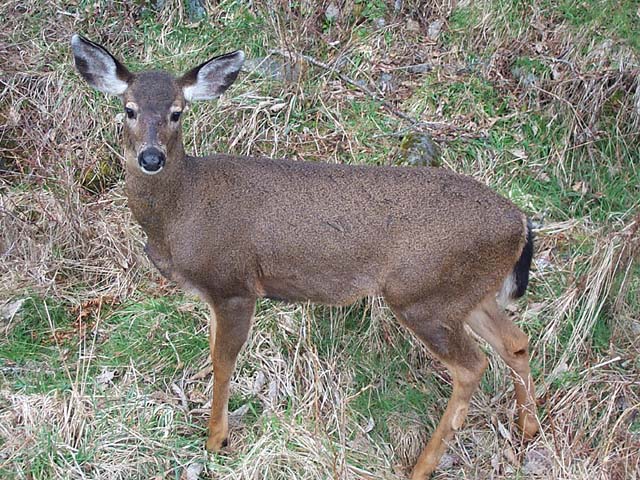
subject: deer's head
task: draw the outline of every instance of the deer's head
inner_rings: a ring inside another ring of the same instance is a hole
[[[132,73],[103,47],[78,35],[73,35],[71,42],[76,67],[87,82],[99,91],[120,97],[125,110],[124,132],[125,157],[129,168],[151,175],[160,173],[167,162],[183,156],[181,132],[181,116],[187,104],[192,101],[218,98],[236,79],[244,60],[244,52],[238,51],[215,57],[176,78],[167,72],[158,70]]]

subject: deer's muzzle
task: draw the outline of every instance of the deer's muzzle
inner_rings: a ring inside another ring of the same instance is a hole
[[[141,169],[144,173],[152,175],[160,172],[165,164],[166,158],[164,153],[160,150],[154,147],[150,147],[140,152],[138,156],[138,162]]]

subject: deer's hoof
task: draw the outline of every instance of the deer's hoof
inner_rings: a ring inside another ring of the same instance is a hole
[[[528,414],[521,414],[518,418],[517,423],[519,427],[522,432],[524,440],[529,441],[533,439],[537,434],[539,430],[539,424],[537,419],[534,415]]]
[[[210,435],[207,439],[206,446],[206,450],[210,452],[215,453],[228,446],[228,438],[225,436],[220,436]]]
[[[435,469],[432,465],[428,466],[416,465],[411,473],[410,480],[426,480],[430,478]]]

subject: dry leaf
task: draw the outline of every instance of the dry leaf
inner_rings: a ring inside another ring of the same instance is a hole
[[[198,480],[203,469],[203,464],[195,463],[188,466],[182,473],[179,480]]]
[[[365,433],[368,433],[372,431],[373,430],[375,426],[375,422],[372,417],[369,417],[368,421],[366,425],[363,429],[364,434]]]
[[[96,377],[96,382],[100,385],[105,385],[111,382],[115,376],[115,371],[111,370],[105,369]]]
[[[512,447],[507,445],[504,449],[503,452],[504,457],[510,465],[518,465],[518,462],[517,457]]]
[[[5,304],[0,307],[0,320],[12,320],[13,318],[18,312],[24,303],[26,299],[19,299]]]
[[[286,104],[288,103],[276,103],[270,107],[270,111],[273,112],[277,112],[281,110],[288,105]]]
[[[551,250],[545,250],[536,255],[535,260],[536,267],[540,270],[544,270],[552,268],[553,266]]]
[[[418,33],[420,32],[420,25],[418,21],[411,19],[410,18],[407,22],[407,30],[411,32]]]
[[[526,454],[523,466],[523,472],[527,475],[543,475],[545,472],[549,472],[553,464],[551,452],[547,449],[543,447],[529,450]]]
[[[519,159],[527,159],[528,157],[524,149],[511,149],[510,152],[513,156]]]
[[[578,181],[572,185],[572,189],[574,192],[578,192],[584,195],[590,190],[589,185],[587,182],[582,181]]]
[[[538,173],[535,178],[540,181],[545,183],[550,181],[550,177],[546,172],[542,171]]]
[[[231,414],[228,415],[239,418],[245,415],[249,410],[249,404],[244,404],[235,410],[229,413]]]
[[[501,456],[497,453],[496,453],[492,455],[491,461],[491,465],[495,473],[499,473],[501,464]]]
[[[262,389],[266,383],[266,376],[264,372],[263,371],[259,371],[256,376],[255,380],[254,380],[251,392],[254,395],[258,394]]]
[[[512,443],[512,438],[511,434],[508,429],[504,426],[504,424],[499,421],[497,423],[499,434],[508,441]]]
[[[456,459],[453,455],[449,453],[444,453],[446,454],[443,454],[439,462],[438,466],[438,470],[446,470],[451,468],[455,465],[456,461]]]

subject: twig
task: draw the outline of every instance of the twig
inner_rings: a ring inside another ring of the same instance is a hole
[[[545,393],[545,403],[549,408],[547,414],[547,416],[552,433],[553,442],[556,455],[558,458],[562,458],[556,432],[556,427],[554,422],[552,409],[550,405],[550,401],[548,389]]]
[[[613,363],[620,361],[623,358],[620,356],[616,356],[615,358],[607,360],[603,362],[598,363],[598,364],[593,366],[586,369],[582,372],[583,375],[596,369],[601,368],[610,364]]]
[[[189,378],[188,381],[191,382],[203,379],[209,375],[213,372],[213,367],[210,365],[202,369]]]
[[[277,49],[269,51],[272,54],[277,54],[285,58],[297,57],[313,65],[317,66],[333,73],[344,82],[351,85],[360,90],[369,96],[382,104],[382,106],[394,115],[410,124],[415,129],[422,127],[426,127],[432,129],[459,130],[458,127],[442,122],[427,122],[419,120],[397,109],[389,102],[382,98],[375,92],[344,74],[331,65],[320,61],[310,56],[293,52],[287,52]]]

